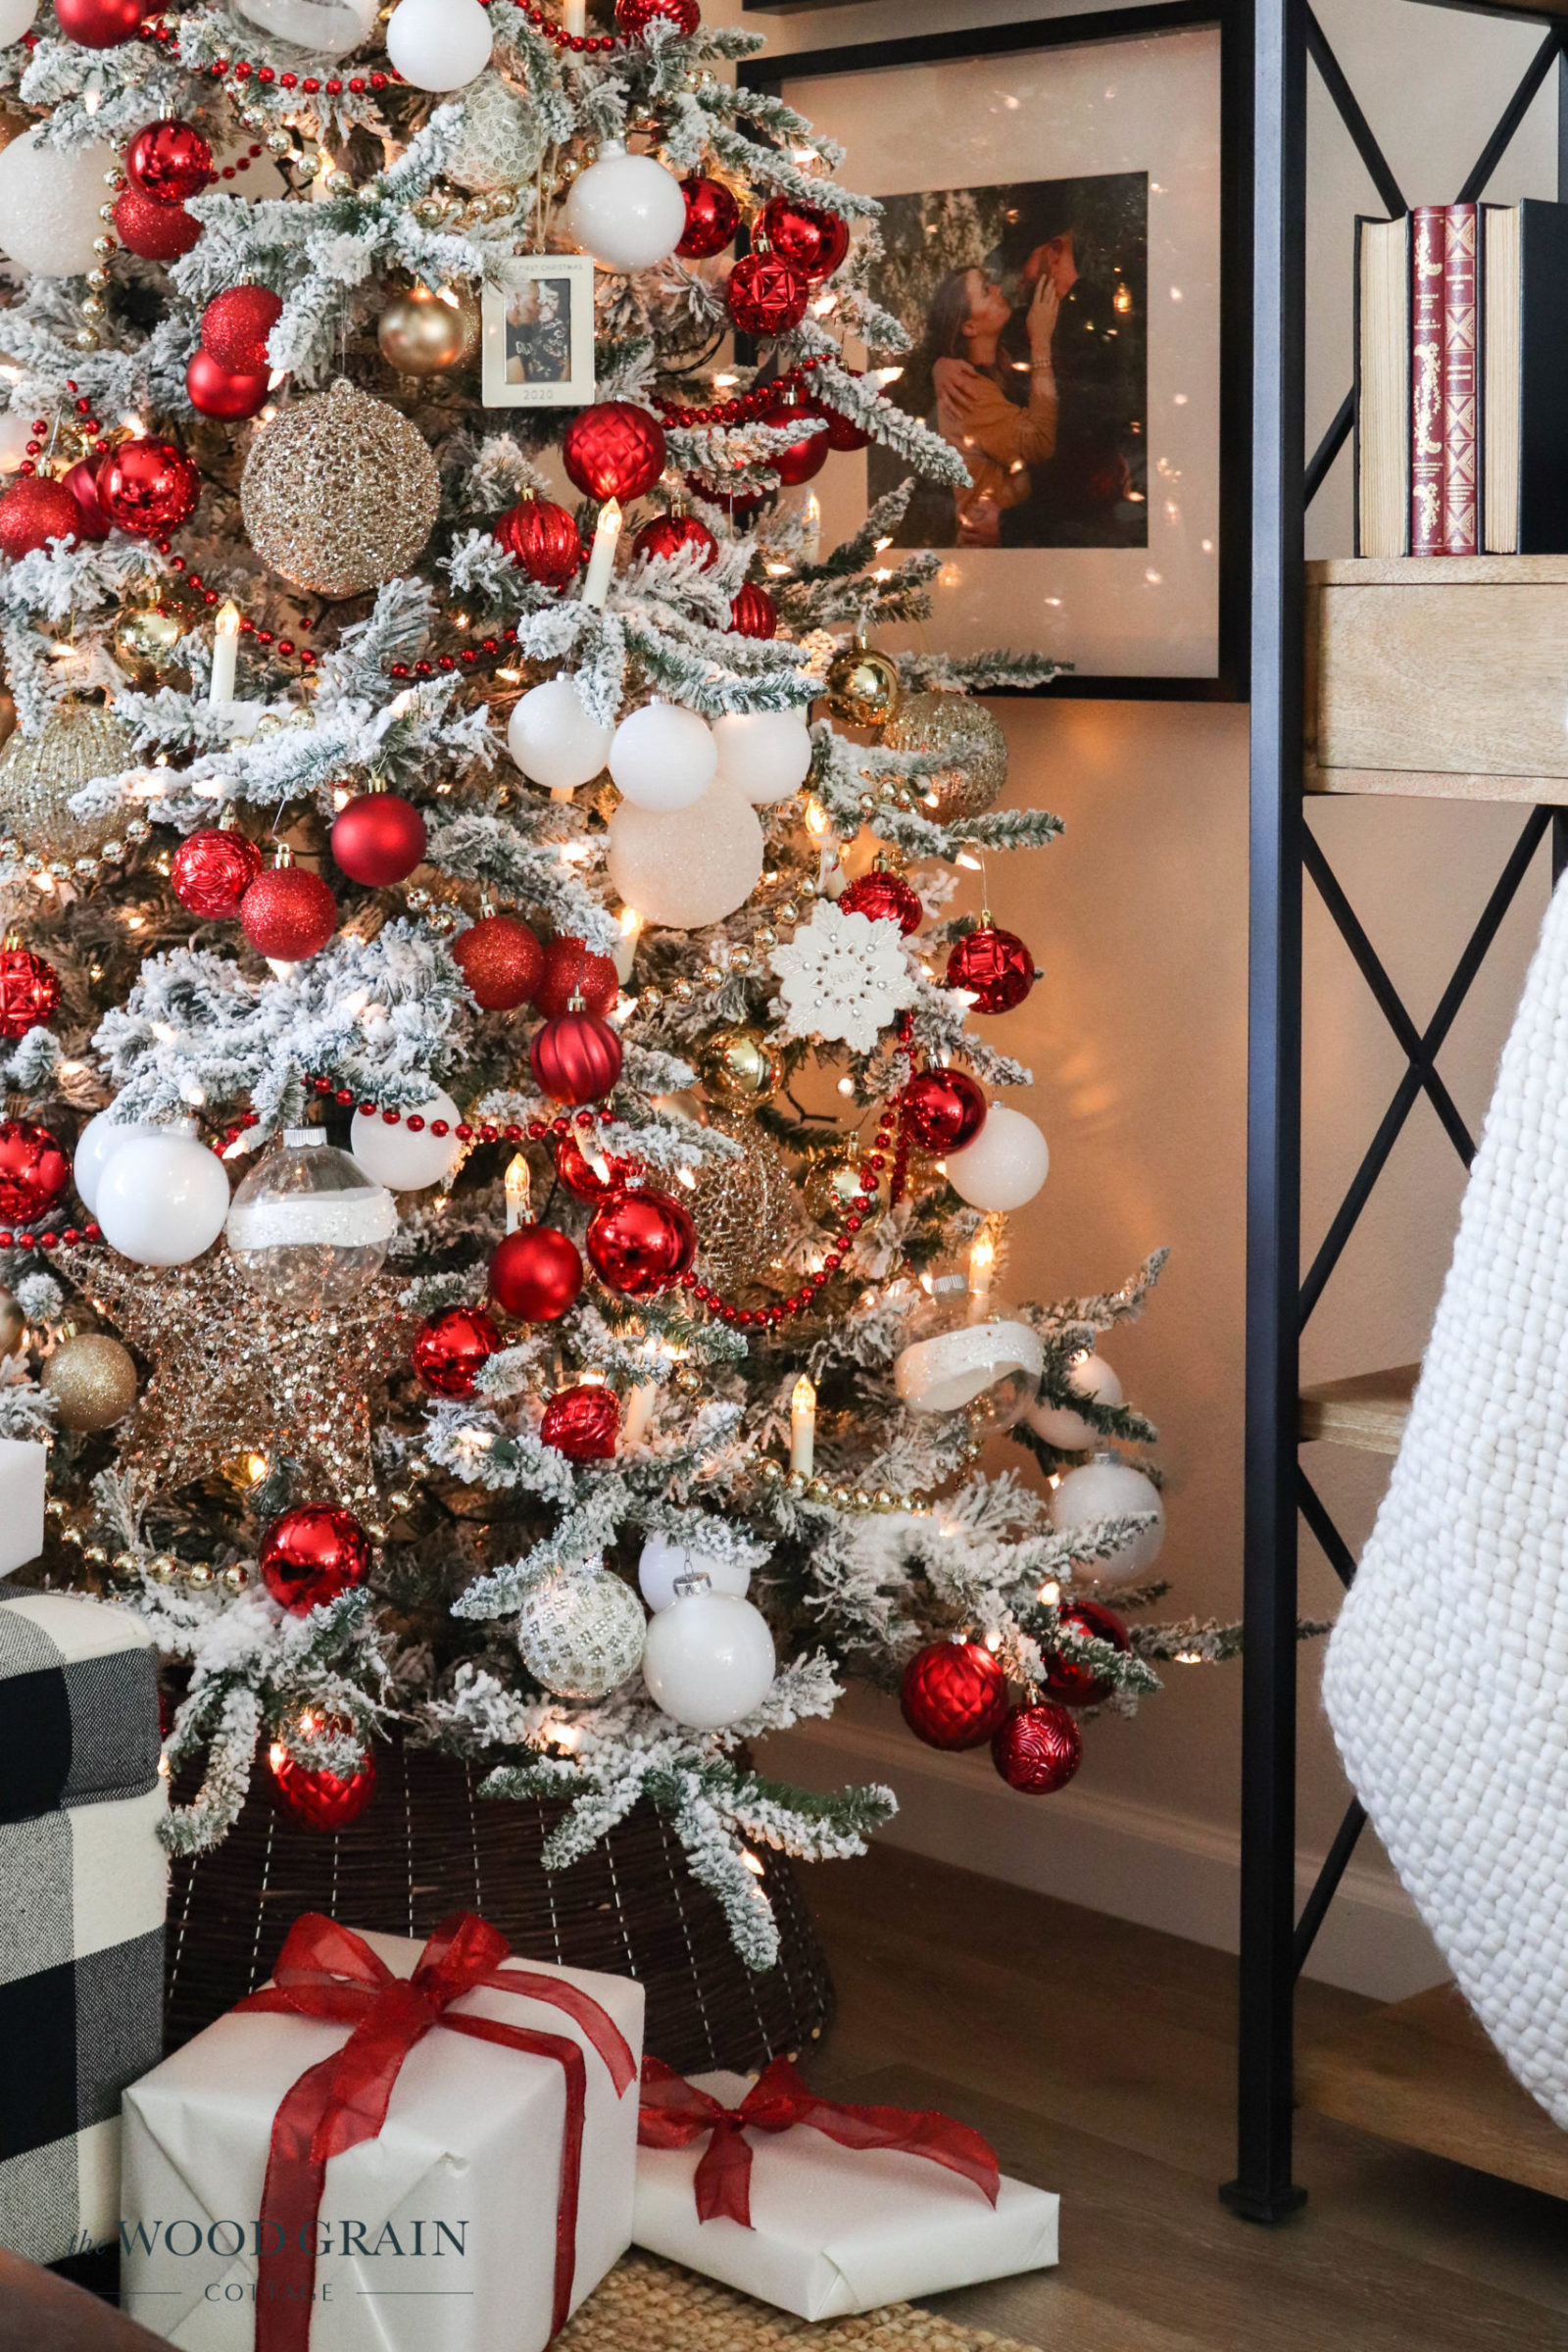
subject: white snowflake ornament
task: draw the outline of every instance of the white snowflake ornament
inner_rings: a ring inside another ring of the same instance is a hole
[[[846,912],[825,900],[816,906],[810,921],[771,953],[771,967],[780,978],[786,1035],[844,1041],[856,1052],[869,1054],[896,1012],[915,1002],[917,990],[906,959],[901,927],[894,920],[873,920],[858,911]]]

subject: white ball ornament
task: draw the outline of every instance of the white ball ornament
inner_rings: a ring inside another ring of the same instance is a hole
[[[1038,1402],[1027,1409],[1023,1418],[1043,1441],[1064,1451],[1086,1450],[1099,1444],[1102,1434],[1086,1417],[1065,1406]],[[1112,1367],[1096,1353],[1081,1357],[1069,1367],[1068,1386],[1076,1395],[1107,1406],[1118,1406],[1123,1400],[1123,1388]]]
[[[0,416],[0,473],[8,476],[16,472],[26,460],[26,441],[34,437],[28,414],[24,407],[13,407]]]
[[[711,729],[718,751],[718,775],[738,786],[754,806],[773,806],[789,798],[804,785],[811,764],[812,747],[805,710],[726,713],[713,720]]]
[[[453,1174],[466,1149],[456,1130],[464,1115],[448,1094],[439,1091],[389,1126],[378,1113],[356,1110],[350,1129],[350,1152],[368,1176],[392,1191],[416,1191],[436,1184]],[[443,1122],[449,1131],[441,1137],[432,1132],[434,1122]],[[410,1129],[411,1115],[424,1120],[422,1129]]]
[[[492,25],[480,0],[399,0],[385,30],[389,61],[408,83],[432,94],[454,91],[473,81],[489,62],[493,45]]]
[[[1054,1528],[1070,1539],[1079,1530],[1103,1521],[1152,1515],[1152,1524],[1136,1533],[1112,1554],[1084,1562],[1089,1571],[1100,1584],[1112,1587],[1144,1576],[1158,1557],[1164,1542],[1165,1514],[1159,1491],[1143,1471],[1110,1455],[1103,1455],[1065,1474],[1052,1494],[1048,1513]]]
[[[197,1139],[195,1121],[183,1121],[136,1136],[115,1151],[98,1178],[94,1212],[108,1246],[138,1264],[165,1266],[187,1263],[200,1255],[218,1239],[230,1207],[228,1179],[220,1159]]]
[[[82,274],[98,266],[93,241],[104,233],[99,210],[105,198],[105,173],[118,166],[118,156],[106,145],[67,149],[40,145],[40,126],[29,130],[0,150],[0,252],[23,269],[54,277]]]
[[[681,809],[661,814],[624,801],[613,812],[608,828],[608,869],[611,881],[626,904],[637,908],[648,924],[686,931],[727,918],[746,903],[761,876],[764,857],[763,834],[755,809],[737,786],[716,777],[700,799]]]
[[[234,12],[245,21],[281,39],[324,57],[339,57],[360,46],[373,29],[378,12],[376,0],[233,0]]]
[[[115,1122],[109,1110],[96,1113],[88,1122],[77,1142],[74,1155],[73,1172],[75,1190],[90,1213],[96,1216],[98,1189],[104,1169],[121,1147],[135,1137],[163,1133],[164,1129],[155,1123],[143,1121]]]
[[[606,269],[626,272],[650,268],[671,257],[687,230],[686,205],[678,179],[651,157],[630,154],[621,142],[610,141],[601,146],[599,157],[573,183],[564,209],[564,226],[572,240]]]
[[[701,798],[714,778],[719,751],[708,721],[687,709],[656,699],[628,715],[615,730],[609,757],[610,773],[624,800],[643,809],[664,814],[686,808]]]
[[[646,1623],[641,1601],[621,1578],[600,1567],[551,1573],[525,1594],[517,1616],[517,1645],[525,1667],[546,1689],[563,1697],[591,1701],[608,1695],[636,1671],[642,1652]]]
[[[39,0],[0,0],[0,46],[8,47],[20,39],[30,27],[38,12]]]
[[[741,1719],[758,1708],[771,1687],[777,1665],[771,1634],[760,1612],[745,1597],[712,1590],[685,1595],[654,1616],[648,1627],[642,1659],[645,1684],[656,1704],[675,1721],[696,1730],[716,1730]]]
[[[550,790],[571,790],[602,773],[610,757],[614,730],[593,718],[585,709],[571,676],[560,675],[528,691],[514,708],[508,730],[508,749],[514,763],[531,780]]]
[[[992,1102],[979,1133],[965,1149],[946,1154],[944,1162],[949,1182],[966,1202],[991,1214],[1017,1210],[1036,1197],[1046,1181],[1050,1164],[1049,1145],[1038,1125],[1024,1114]]]
[[[650,1609],[656,1612],[670,1608],[680,1596],[676,1591],[676,1581],[694,1574],[707,1577],[713,1591],[745,1597],[750,1585],[751,1571],[746,1567],[708,1553],[696,1553],[660,1532],[647,1538],[638,1564],[638,1586]]]

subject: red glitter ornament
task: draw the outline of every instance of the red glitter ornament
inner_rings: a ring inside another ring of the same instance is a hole
[[[61,479],[60,485],[70,492],[77,508],[76,530],[80,536],[92,541],[101,541],[107,538],[112,525],[98,501],[96,483],[99,459],[77,461]]]
[[[482,1309],[459,1306],[426,1320],[416,1335],[411,1352],[412,1367],[423,1387],[431,1393],[451,1398],[469,1398],[475,1392],[475,1375],[482,1364],[505,1345],[495,1324]]]
[[[64,483],[47,477],[28,477],[15,482],[0,499],[0,554],[15,563],[57,538],[74,545],[82,533],[81,513],[76,500]]]
[[[336,815],[329,841],[334,861],[349,879],[367,887],[388,887],[404,881],[423,859],[426,844],[426,823],[419,809],[401,794],[384,791],[363,793],[350,800]]]
[[[671,1197],[649,1187],[620,1192],[602,1203],[589,1222],[585,1238],[586,1252],[596,1272],[608,1286],[624,1295],[639,1298],[659,1297],[689,1268],[696,1253],[697,1236],[694,1221],[683,1205]]]
[[[793,268],[808,285],[819,283],[836,271],[848,252],[850,238],[849,223],[837,213],[778,195],[765,204],[757,221],[757,239]]]
[[[271,328],[282,315],[282,299],[270,289],[256,284],[240,284],[214,297],[204,311],[201,328],[201,347],[221,366],[235,373],[252,373],[268,368],[267,344]]]
[[[46,1025],[60,1004],[61,988],[57,973],[45,959],[27,951],[11,934],[0,951],[0,1035],[18,1039],[34,1027]]]
[[[174,445],[152,437],[138,437],[122,442],[111,451],[96,476],[98,500],[113,523],[131,533],[144,536],[161,536],[182,525],[195,511],[201,488],[201,476],[192,462]]]
[[[257,844],[236,828],[205,828],[188,835],[174,851],[171,866],[171,882],[175,898],[187,910],[204,919],[220,920],[237,916],[244,895],[263,870],[263,855]]]
[[[481,917],[452,943],[452,953],[469,990],[481,1007],[488,1011],[513,1010],[527,1003],[533,995],[544,966],[544,950],[530,926],[516,917],[499,914]]]
[[[1100,1704],[1111,1694],[1115,1685],[1090,1667],[1054,1652],[1046,1660],[1046,1688],[1051,1696],[1067,1705],[1084,1707]],[[1123,1654],[1131,1650],[1130,1637],[1123,1621],[1108,1607],[1091,1600],[1063,1602],[1057,1613],[1059,1626],[1106,1643]]]
[[[987,923],[956,943],[948,959],[946,978],[948,987],[966,991],[972,999],[972,1009],[984,1015],[1012,1010],[1028,997],[1036,978],[1033,956],[1022,938]]]
[[[245,891],[239,914],[247,939],[262,956],[281,961],[304,961],[320,951],[336,933],[338,909],[331,891],[322,878],[303,867],[281,862],[259,875]]]
[[[567,511],[552,501],[529,497],[502,514],[492,527],[492,535],[515,564],[537,582],[550,587],[562,587],[582,566],[584,552],[576,522]]]
[[[963,1149],[978,1134],[987,1114],[987,1098],[977,1081],[963,1070],[948,1069],[921,1072],[910,1080],[902,1099],[903,1113],[915,1142],[926,1151],[939,1154]]]
[[[45,1213],[64,1193],[72,1172],[69,1156],[48,1129],[28,1121],[0,1118],[0,1214],[8,1224],[26,1224]]]
[[[702,24],[699,0],[615,0],[614,17],[616,28],[624,40],[642,40],[650,25],[657,22],[669,22],[678,37],[690,37]]]
[[[619,992],[619,981],[612,958],[588,952],[584,942],[567,935],[550,940],[543,948],[541,971],[533,991],[534,1004],[542,1014],[551,1016],[571,1010],[573,997],[580,998],[583,1008],[605,1020],[615,1003]]]
[[[265,368],[252,373],[237,373],[229,370],[203,349],[197,348],[186,365],[186,389],[194,409],[201,415],[226,420],[241,420],[256,415],[267,402],[270,381],[270,372]]]
[[[732,631],[744,637],[771,640],[776,634],[779,617],[777,606],[765,590],[752,583],[745,583],[732,600],[730,625]]]
[[[816,475],[825,464],[828,453],[828,440],[825,431],[803,431],[799,439],[781,452],[776,452],[764,462],[778,474],[782,484],[790,487],[799,486]],[[771,405],[761,413],[758,422],[775,429],[799,429],[813,418],[813,412],[803,404],[786,399]]]
[[[664,514],[653,518],[638,531],[632,545],[633,558],[668,559],[687,547],[699,552],[702,569],[710,569],[718,557],[718,544],[711,532],[694,516]]]
[[[826,423],[826,432],[821,436],[830,451],[849,453],[860,451],[869,446],[871,435],[824,400],[814,399],[808,404],[812,413],[823,417]]]
[[[304,1828],[332,1836],[345,1829],[363,1813],[376,1792],[377,1775],[373,1754],[367,1752],[358,1770],[347,1778],[326,1770],[308,1770],[275,1743],[270,1755],[270,1767],[277,1799],[287,1813]]]
[[[573,1197],[581,1201],[598,1204],[621,1191],[629,1180],[638,1173],[638,1163],[630,1159],[609,1154],[599,1155],[599,1165],[589,1158],[574,1136],[568,1134],[558,1141],[555,1148],[555,1164],[560,1180]]]
[[[646,410],[624,400],[595,404],[574,416],[563,435],[562,458],[567,476],[580,492],[603,503],[612,498],[623,505],[652,489],[666,465],[665,435],[657,417]]]
[[[793,329],[805,317],[809,287],[800,272],[778,255],[755,250],[738,260],[729,278],[725,297],[736,330],[762,338],[775,338]]]
[[[613,1390],[599,1384],[583,1384],[566,1389],[552,1398],[541,1419],[541,1441],[575,1461],[612,1458],[615,1451],[620,1420],[619,1401]]]
[[[102,49],[120,45],[135,36],[145,13],[144,0],[57,0],[55,14],[61,31],[68,39],[87,47]]]
[[[1006,1677],[995,1654],[981,1644],[966,1641],[945,1641],[932,1643],[915,1654],[904,1671],[899,1699],[906,1722],[921,1740],[935,1747],[955,1751],[977,1747],[999,1731],[1006,1716],[1008,1706]]]
[[[530,1047],[530,1063],[536,1083],[550,1100],[569,1105],[584,1104],[607,1097],[619,1079],[622,1060],[621,1043],[613,1030],[600,1017],[585,1010],[567,1011],[548,1019],[533,1037]]]
[[[1051,1700],[1011,1710],[992,1740],[993,1761],[1000,1776],[1013,1788],[1027,1794],[1052,1794],[1073,1779],[1082,1761],[1082,1740],[1077,1723],[1066,1707]]]
[[[489,1296],[508,1314],[521,1321],[555,1321],[565,1313],[580,1295],[586,1276],[580,1253],[570,1238],[553,1227],[526,1223],[505,1237],[491,1259],[488,1277]]]
[[[208,140],[192,125],[176,119],[165,118],[145,126],[134,135],[124,153],[124,171],[129,181],[142,195],[166,205],[179,204],[202,191],[216,178],[213,152]]]
[[[905,935],[910,935],[918,929],[924,916],[924,909],[917,893],[904,878],[892,872],[877,867],[848,884],[837,902],[841,912],[859,912],[872,921],[885,920],[897,923]]]
[[[687,227],[675,251],[686,260],[705,260],[720,252],[732,241],[741,223],[738,202],[725,184],[706,175],[693,175],[680,182],[686,206]]]
[[[370,1544],[360,1522],[346,1509],[321,1503],[301,1505],[285,1511],[266,1529],[259,1556],[260,1574],[268,1592],[289,1614],[303,1615],[366,1582],[370,1566]]]
[[[201,236],[201,223],[180,204],[160,202],[129,186],[121,193],[114,206],[113,219],[114,231],[127,251],[148,261],[171,262],[191,251]]]

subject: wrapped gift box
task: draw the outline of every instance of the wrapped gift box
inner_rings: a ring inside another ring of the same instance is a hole
[[[497,2046],[435,2024],[403,2059],[379,2132],[326,2162],[313,2242],[317,2252],[308,2333],[275,2337],[319,2352],[541,2352],[552,2331],[567,2104],[564,2069],[553,2057]],[[216,2022],[126,2094],[121,2300],[135,2320],[190,2352],[253,2352],[260,2306],[277,2299],[257,2248],[274,2243],[261,2229],[270,2137],[279,2105],[303,2073],[346,2046],[348,2027],[298,2016],[236,2010]],[[571,2308],[589,2292],[629,2244],[638,2124],[635,2078],[618,2097],[606,2063],[574,2017],[548,2001],[482,1986],[461,1994],[444,2014],[567,2037],[586,2057],[580,2180],[576,2201]],[[502,1969],[573,1986],[599,2004],[629,2046],[633,2071],[641,2050],[644,1993],[635,1981],[511,1960]],[[416,1940],[367,1933],[362,1939],[400,1979],[412,1976],[423,1947]]]
[[[0,2246],[43,2263],[115,2235],[118,2214],[121,2095],[161,2054],[167,1862],[158,1833],[168,1803],[159,1766],[156,1657],[144,1628],[127,1612],[85,1599],[0,1582]],[[0,1456],[0,1497],[14,1513],[16,1543],[32,1540],[24,1516],[35,1485],[41,1541],[42,1467],[10,1458],[46,1450],[11,1440]],[[28,1493],[19,1498],[6,1486],[20,1477]]]
[[[780,2133],[754,2132],[749,2197],[752,2228],[721,2214],[706,2221],[699,2218],[695,2181],[707,2140],[682,2148],[639,2148],[633,2242],[808,2321],[836,2318],[1056,2263],[1058,2196],[1003,2177],[995,2207],[981,2188],[925,2156],[887,2148],[842,2146],[804,2123]],[[746,2079],[726,2072],[692,2077],[693,2085],[728,2108],[737,2107],[749,2088]]]

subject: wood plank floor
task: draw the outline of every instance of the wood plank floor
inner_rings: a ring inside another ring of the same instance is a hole
[[[1310,2192],[1303,2214],[1276,2230],[1237,2221],[1217,2201],[1216,2184],[1232,2173],[1235,1963],[1226,1955],[884,1847],[852,1866],[820,1866],[807,1875],[839,1990],[839,2017],[809,2066],[817,2084],[844,2097],[947,2107],[988,2132],[1006,2171],[1062,2194],[1062,2262],[1057,2272],[952,2294],[937,2306],[1045,2352],[1568,2352],[1568,2213],[1561,2202],[1301,2112],[1296,2177]],[[1373,2004],[1308,1982],[1298,2007],[1303,2047],[1341,2032]]]

